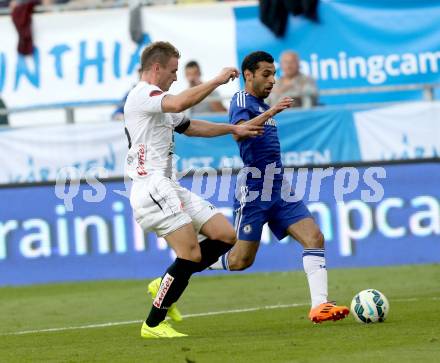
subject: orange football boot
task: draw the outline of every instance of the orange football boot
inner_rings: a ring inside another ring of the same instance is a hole
[[[333,302],[327,302],[319,305],[311,309],[309,315],[309,319],[315,323],[320,323],[324,321],[332,320],[335,321],[343,319],[348,316],[349,312],[349,308],[345,306],[338,306]]]

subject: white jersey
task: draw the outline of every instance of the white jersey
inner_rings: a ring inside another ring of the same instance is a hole
[[[129,92],[124,108],[124,114],[126,131],[129,142],[129,149],[126,160],[125,167],[125,171],[128,176],[134,180],[139,180],[144,178],[151,174],[162,175],[171,178],[175,178],[175,166],[173,165],[174,141],[173,133],[176,128],[184,131],[189,124],[189,120],[185,117],[183,113],[164,113],[162,110],[162,99],[166,94],[157,86],[141,81]]]

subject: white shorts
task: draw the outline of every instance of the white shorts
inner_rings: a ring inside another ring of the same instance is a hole
[[[191,222],[197,235],[202,227],[212,216],[218,213],[212,204],[181,186],[175,181],[163,176],[151,175],[140,181],[133,181],[130,198],[130,202],[133,209],[134,216],[136,220],[145,232],[149,231],[154,232],[160,237],[164,237],[174,231]],[[201,235],[199,241],[204,239]]]

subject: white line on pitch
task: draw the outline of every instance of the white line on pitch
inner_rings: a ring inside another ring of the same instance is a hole
[[[0,334],[0,336],[33,334],[38,333],[55,332],[71,330],[88,329],[115,326],[126,325],[143,322],[140,320],[131,320],[129,321],[111,322],[94,324],[90,324],[79,326],[53,328],[49,328],[36,330],[30,330],[6,333]],[[246,308],[239,309],[225,310],[210,312],[189,314],[183,315],[183,318],[199,317],[220,315],[225,314],[230,314],[274,309],[298,307],[310,305],[307,303],[295,303],[293,304],[288,304],[272,305],[260,307]],[[392,302],[408,302],[421,300],[417,298],[408,298],[404,299],[393,299]],[[430,297],[426,300],[439,300],[440,297]]]
[[[54,328],[41,329],[37,330],[30,330],[22,331],[0,334],[4,336],[7,335],[20,335],[40,333],[51,332],[55,332],[71,330],[86,329],[106,327],[113,326],[125,325],[137,323],[141,323],[141,320],[129,320],[131,321],[109,322],[105,323],[91,324],[79,326],[75,326]],[[189,314],[183,315],[183,318],[201,317],[218,315],[239,313],[256,311],[263,310],[267,310],[283,308],[287,308],[305,306],[309,303],[301,303],[299,304],[292,304],[272,305],[260,307],[247,308],[228,310],[216,311],[212,312],[200,313]]]

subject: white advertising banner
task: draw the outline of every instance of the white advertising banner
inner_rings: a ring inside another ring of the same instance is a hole
[[[83,178],[90,174],[109,177],[123,175],[124,165],[128,144],[124,134],[123,123],[115,121],[102,124],[88,124],[66,125],[34,128],[12,129],[5,129],[0,132],[0,151],[0,183],[16,183],[50,181],[56,180],[58,174],[63,175],[67,174],[77,178]],[[97,172],[102,168],[106,169],[105,174]]]
[[[129,33],[129,9],[125,8],[33,14],[35,55],[26,57],[17,56],[17,35],[9,16],[0,16],[0,93],[10,108],[20,107],[120,100],[136,79],[140,53],[144,46],[152,41],[167,40],[176,45],[181,52],[181,65],[173,92],[187,87],[183,74],[183,66],[189,60],[200,61],[204,80],[209,79],[225,66],[238,66],[249,51],[266,50],[278,60],[281,52],[292,48],[300,54],[302,71],[315,78],[320,89],[363,87],[371,85],[385,85],[438,83],[440,79],[440,26],[440,7],[438,1],[412,2],[380,2],[370,1],[321,1],[319,7],[319,23],[310,22],[301,17],[290,16],[286,34],[283,38],[276,38],[259,19],[259,9],[256,1],[143,7],[142,12],[144,39],[139,46],[131,40]],[[408,92],[400,96],[395,93],[324,97],[320,100],[327,104],[338,102],[371,102],[412,99],[420,96],[420,92]],[[238,81],[219,88],[224,97],[230,96],[240,87]]]
[[[141,51],[150,41],[167,40],[174,44],[181,52],[181,60],[178,81],[173,90],[184,89],[187,85],[183,75],[183,65],[190,60],[200,61],[204,79],[215,76],[224,66],[235,66],[237,62],[233,10],[232,6],[227,4],[211,4],[195,6],[160,6],[143,8],[144,40],[139,46],[131,40],[129,33],[129,13],[127,8],[34,14],[33,21],[35,52],[33,56],[22,57],[17,54],[17,34],[9,16],[0,16],[0,93],[9,108],[76,103],[80,102],[89,103],[99,101],[119,101],[136,80]],[[231,95],[238,87],[238,81],[218,89],[225,95]]]
[[[440,157],[440,102],[418,102],[416,103],[400,104],[389,107],[380,108],[361,112],[355,112],[353,116],[357,133],[362,161],[395,160],[425,158]]]

